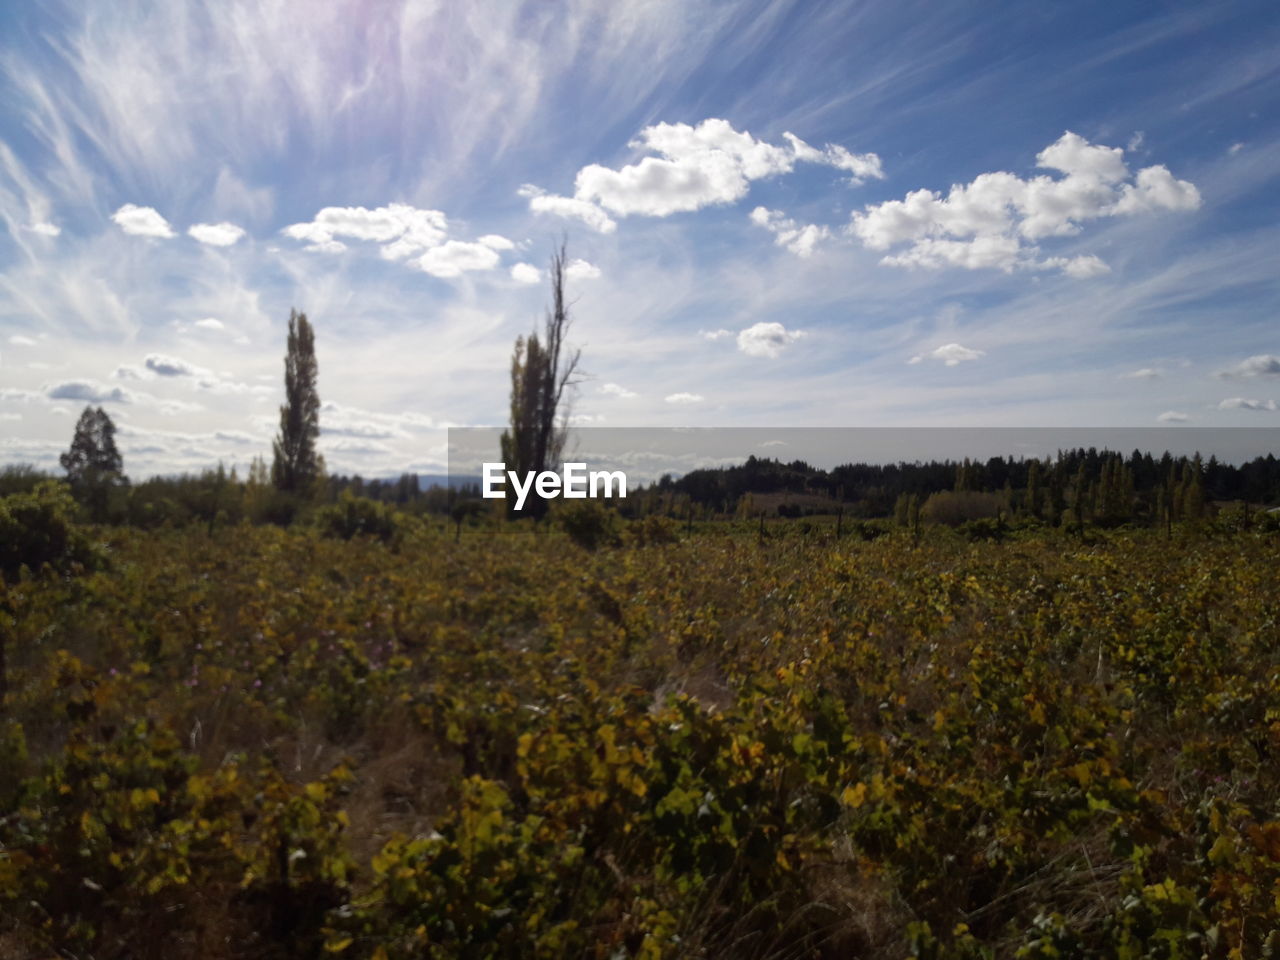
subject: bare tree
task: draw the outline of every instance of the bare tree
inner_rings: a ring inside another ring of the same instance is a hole
[[[565,272],[567,264],[566,246],[564,241],[552,255],[549,273],[552,287],[552,305],[547,314],[542,335],[535,331],[527,337],[517,337],[511,371],[511,427],[501,435],[501,449],[506,468],[522,475],[551,469],[559,465],[567,437],[569,405],[568,391],[577,381],[580,350],[570,348],[565,341],[571,323],[564,288]],[[540,498],[532,497],[526,503],[526,511],[537,518],[545,514],[547,503]]]

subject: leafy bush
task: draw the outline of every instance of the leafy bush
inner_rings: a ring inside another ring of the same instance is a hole
[[[637,546],[672,543],[677,540],[678,525],[670,518],[652,514],[631,521],[627,528],[627,535],[630,543]]]
[[[590,499],[572,503],[564,503],[556,513],[561,526],[573,541],[586,549],[594,550],[602,546],[617,546],[621,541],[618,516],[615,512],[606,508],[599,503]]]
[[[1006,533],[1005,527],[999,518],[983,518],[963,522],[957,528],[957,532],[965,539],[971,542],[987,541],[996,542],[1002,541],[1005,537]]]
[[[23,565],[36,574],[46,563],[60,573],[72,573],[77,566],[88,569],[99,566],[104,558],[100,550],[93,545],[86,533],[72,521],[76,505],[65,485],[55,481],[44,481],[30,493],[11,495],[0,499],[0,575],[7,579],[16,579]]]
[[[995,493],[972,491],[942,491],[930,495],[921,509],[921,515],[927,520],[949,526],[958,526],[965,521],[982,519],[995,517],[1004,505],[1003,497]]]
[[[324,536],[347,540],[357,536],[371,536],[388,543],[395,536],[397,529],[397,520],[392,506],[343,492],[337,504],[323,508],[317,514],[316,523]]]

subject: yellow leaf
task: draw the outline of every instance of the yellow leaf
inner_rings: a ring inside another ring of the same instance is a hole
[[[867,787],[865,783],[860,782],[857,784],[847,788],[843,791],[841,799],[848,806],[855,808],[859,807],[864,803],[867,792]]]

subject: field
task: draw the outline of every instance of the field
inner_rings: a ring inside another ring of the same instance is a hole
[[[619,545],[587,551],[554,527],[490,534],[407,517],[391,542],[247,525],[150,531],[97,528],[109,542],[109,566],[81,577],[25,577],[7,588],[8,692],[0,719],[0,957],[242,957],[1171,958],[1280,956],[1280,539],[1260,532],[1112,531],[1083,540],[1047,528],[998,543],[969,543],[941,528],[869,539],[804,522],[676,524],[633,520]]]

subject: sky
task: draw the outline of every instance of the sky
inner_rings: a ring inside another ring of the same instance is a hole
[[[85,404],[101,405],[115,420],[126,472],[137,478],[268,459],[283,397],[283,358],[290,309],[304,310],[316,330],[323,451],[331,473],[444,472],[445,427],[499,425],[506,421],[513,342],[544,319],[551,253],[566,243],[572,332],[585,375],[572,401],[575,423],[594,426],[1054,426],[1228,427],[1280,425],[1280,19],[1271,3],[959,2],[800,2],[419,0],[0,3],[0,460],[55,470]]]

